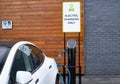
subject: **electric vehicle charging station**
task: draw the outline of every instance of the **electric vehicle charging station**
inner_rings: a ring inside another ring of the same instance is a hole
[[[62,71],[63,75],[60,73],[59,72],[60,78],[62,78],[62,84],[79,84],[77,83],[81,84],[81,73],[80,58],[80,39],[78,39],[78,59],[76,59],[76,45],[77,47],[76,43],[77,44],[76,40],[72,38],[73,39],[69,39],[67,42],[67,46],[66,43],[66,38],[64,38],[64,42],[65,40],[64,45],[64,50],[63,50],[58,54],[58,58],[60,58],[62,53],[64,53],[64,64],[59,64],[59,63],[56,65],[64,67],[63,68],[63,73]],[[79,64],[79,65],[76,66],[76,62],[80,63]],[[76,72],[76,69],[78,69],[80,70]],[[79,81],[76,81],[76,77],[78,80]],[[67,53],[67,57],[66,55]],[[67,70],[67,74],[66,72]]]
[[[68,75],[69,75],[69,71],[70,72],[70,76],[72,77],[68,77],[68,84],[76,84],[76,68],[78,68],[79,69],[77,74],[79,75],[79,84],[81,84],[81,73],[80,58],[80,40],[81,24],[81,12],[80,14],[81,6],[81,2],[63,2],[63,24],[64,40],[64,61],[63,70],[63,74],[64,84],[66,84],[66,75]],[[78,33],[78,43],[76,43],[76,40],[74,39],[69,39],[66,43],[66,36],[67,38],[66,33]],[[77,54],[78,59],[76,59],[76,44],[78,44],[77,46],[78,50]],[[69,70],[67,74],[66,73],[66,69],[65,68],[66,66]],[[78,61],[78,66],[76,66],[76,61]],[[68,56],[67,57],[66,55],[66,51],[67,53]],[[66,44],[67,42],[67,45]],[[67,47],[67,50],[66,48]],[[68,60],[67,58],[68,57]]]
[[[69,39],[67,42],[67,44],[68,45],[64,44],[64,50],[59,53],[58,57],[61,57],[61,54],[64,53],[64,64],[58,64],[58,66],[62,66],[63,68],[63,78],[62,82],[64,82],[61,84],[78,84],[79,81],[79,84],[81,84],[81,73],[80,58],[80,53],[79,55],[80,51],[80,39],[77,40],[79,41],[78,44],[79,44],[78,47],[78,52],[79,50],[78,55],[78,59],[76,59],[76,45],[77,47],[76,43],[77,44],[75,39],[71,38],[73,39]],[[77,66],[76,67],[76,63],[78,60],[79,65]],[[78,76],[77,79],[78,77],[78,82],[76,82],[76,76]],[[78,73],[77,71],[76,73],[76,69],[79,69]],[[65,41],[66,37],[64,40],[66,43],[66,39]],[[67,53],[67,57],[66,55]],[[67,70],[67,74],[66,72]],[[66,48],[67,47],[67,50]]]
[[[67,43],[68,51],[68,66],[72,66],[70,67],[69,68],[71,75],[71,79],[70,84],[76,84],[76,66],[75,68],[76,64],[76,43],[75,39],[69,39]],[[69,80],[69,79],[68,78],[68,80]]]

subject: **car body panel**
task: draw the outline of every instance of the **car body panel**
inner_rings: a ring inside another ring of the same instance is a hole
[[[34,72],[33,71],[32,76],[33,80],[28,84],[55,84],[56,77],[58,72],[55,60],[51,58],[48,58],[44,53],[44,61],[42,65]],[[38,47],[36,45],[30,42],[25,41],[21,41],[19,42],[14,42],[12,43],[11,41],[11,45],[9,42],[10,45],[6,45],[9,47],[12,47],[7,58],[4,66],[0,75],[0,82],[3,84],[8,84],[9,79],[12,66],[15,56],[16,53],[20,46],[27,44],[29,44],[35,46],[37,49]],[[5,43],[1,44],[0,45],[5,46],[4,44]]]

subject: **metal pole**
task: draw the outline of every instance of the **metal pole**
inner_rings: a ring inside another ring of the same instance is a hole
[[[79,84],[81,84],[81,71],[80,58],[80,33],[78,33],[78,57],[79,69]]]
[[[63,68],[63,74],[64,84],[66,84],[66,70],[64,66]],[[66,34],[64,32],[64,50],[66,50]],[[66,52],[64,52],[64,65],[66,65]]]

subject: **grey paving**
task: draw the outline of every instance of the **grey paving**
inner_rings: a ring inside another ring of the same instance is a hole
[[[83,76],[82,79],[82,84],[120,84],[120,76]],[[78,82],[77,84],[79,84]]]
[[[115,75],[113,76],[82,76],[82,79],[81,84],[120,84],[120,76]],[[76,84],[79,84],[78,77],[76,77]],[[63,84],[60,80],[60,83],[58,84]],[[66,84],[68,84],[67,81]]]

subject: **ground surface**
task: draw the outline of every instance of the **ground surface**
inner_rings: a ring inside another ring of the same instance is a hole
[[[120,84],[120,76],[82,76],[82,79],[81,84]],[[78,80],[79,80],[77,76],[76,78],[76,84],[79,84]],[[64,84],[62,83],[61,82],[60,80],[60,83],[61,84]],[[67,83],[66,82],[66,84],[67,84]]]

